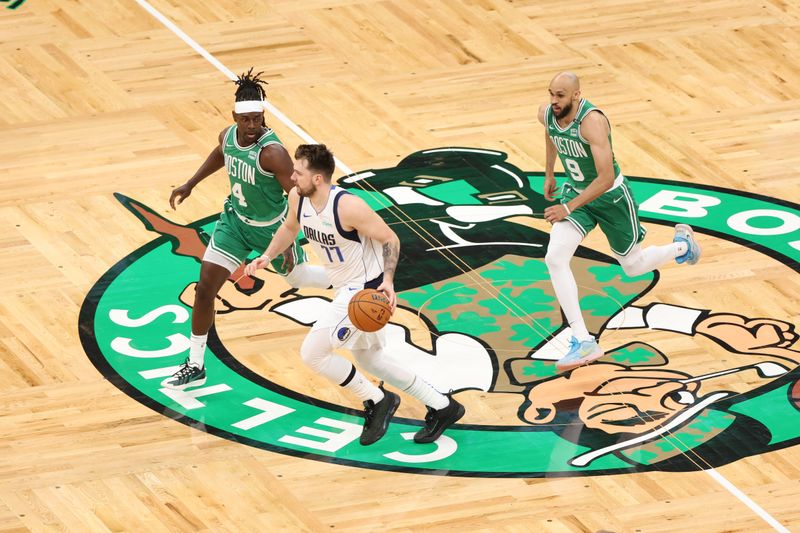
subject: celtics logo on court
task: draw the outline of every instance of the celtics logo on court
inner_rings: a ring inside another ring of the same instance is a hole
[[[308,397],[254,373],[239,362],[212,331],[206,361],[208,380],[204,386],[176,392],[159,386],[187,356],[190,313],[199,262],[216,216],[182,227],[137,201],[118,194],[118,199],[150,230],[161,236],[120,261],[99,280],[85,300],[80,317],[81,342],[97,369],[131,397],[177,420],[219,436],[280,453],[369,468],[435,474],[511,477],[606,474],[653,470],[688,471],[717,466],[745,457],[800,443],[800,349],[795,325],[776,318],[747,316],[721,308],[724,299],[702,308],[637,302],[659,282],[658,272],[629,278],[608,255],[582,247],[573,260],[588,328],[597,335],[610,330],[657,330],[666,335],[706,337],[729,352],[723,371],[699,372],[643,341],[613,345],[613,335],[603,341],[608,353],[590,365],[559,374],[554,363],[566,349],[568,334],[543,261],[549,234],[541,218],[546,203],[541,193],[543,173],[521,171],[501,152],[470,148],[440,148],[413,153],[393,168],[360,172],[340,179],[339,185],[364,198],[396,231],[402,242],[401,262],[395,282],[400,309],[388,327],[389,352],[442,391],[477,390],[513,398],[503,425],[456,424],[434,444],[416,445],[410,439],[423,422],[395,417],[385,437],[368,448],[358,443],[363,421],[358,411]],[[668,225],[688,221],[697,231],[748,247],[797,272],[800,268],[800,205],[731,190],[645,178],[630,178],[644,221]],[[255,279],[233,274],[218,296],[218,314],[253,312],[254,321],[271,312],[307,327],[314,323],[324,298],[290,288],[274,274],[262,270]],[[754,386],[745,392],[726,389],[719,376],[746,372]]]

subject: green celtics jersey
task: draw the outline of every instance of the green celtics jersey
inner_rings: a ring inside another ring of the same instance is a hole
[[[259,157],[262,148],[270,144],[282,144],[273,130],[269,129],[252,145],[244,147],[239,145],[236,133],[238,126],[234,125],[226,132],[223,143],[224,163],[230,179],[231,189],[229,200],[235,211],[243,217],[256,222],[270,221],[280,216],[285,210],[287,202],[283,189],[272,172],[268,172],[261,167]]]
[[[594,110],[600,110],[583,98],[578,105],[578,110],[574,120],[565,127],[559,126],[550,106],[545,113],[545,118],[548,134],[555,147],[571,185],[581,190],[587,187],[598,175],[589,143],[580,135],[580,124],[588,113]],[[620,175],[620,169],[613,155],[612,148],[612,157],[614,178]],[[611,144],[610,125],[609,126],[609,144]]]

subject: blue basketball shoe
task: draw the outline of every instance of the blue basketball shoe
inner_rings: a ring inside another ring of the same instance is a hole
[[[677,224],[675,227],[675,234],[673,242],[682,242],[686,243],[688,248],[687,252],[675,259],[678,264],[686,263],[690,265],[694,265],[699,261],[701,254],[701,249],[694,237],[693,229],[689,225],[683,224]]]
[[[556,362],[557,370],[564,371],[570,370],[582,365],[587,364],[603,356],[604,352],[599,346],[594,337],[590,337],[590,340],[580,341],[574,335],[570,340],[570,349],[566,355]]]

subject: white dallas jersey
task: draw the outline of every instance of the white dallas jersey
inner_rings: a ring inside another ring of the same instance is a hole
[[[351,284],[364,284],[375,279],[383,273],[383,259],[380,244],[372,239],[358,234],[356,230],[347,231],[342,228],[338,214],[338,205],[341,198],[351,193],[332,185],[327,203],[318,214],[308,198],[300,197],[297,218],[304,235],[313,246],[317,256],[323,262],[334,289]]]

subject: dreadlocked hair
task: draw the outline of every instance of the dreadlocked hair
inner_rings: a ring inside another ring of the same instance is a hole
[[[235,101],[243,101],[262,100],[266,99],[266,93],[263,86],[268,83],[259,77],[264,72],[253,73],[253,67],[251,67],[248,72],[241,75],[234,82],[238,87],[235,93]]]

